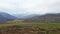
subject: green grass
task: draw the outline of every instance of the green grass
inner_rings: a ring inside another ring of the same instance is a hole
[[[45,23],[47,24],[43,23],[8,23],[6,24],[0,24],[0,28],[9,28],[7,27],[16,25],[21,26],[31,26],[43,28],[48,29],[60,28],[60,23],[47,23],[49,24]]]
[[[15,25],[20,26],[32,26],[37,27],[42,29],[46,29],[46,31],[43,32],[48,32],[47,30],[52,29],[55,30],[56,30],[58,31],[50,31],[49,30],[49,34],[60,34],[60,31],[58,30],[56,29],[59,28],[60,30],[60,23],[26,23],[20,22],[16,23],[14,22],[12,23],[13,22],[5,24],[0,24],[0,29],[4,30],[5,29],[7,28]]]

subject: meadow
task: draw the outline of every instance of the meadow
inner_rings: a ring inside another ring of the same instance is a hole
[[[15,31],[18,30],[18,27],[16,27],[16,29],[15,28],[11,28],[10,31],[9,31],[9,27],[13,27],[13,26],[19,26],[24,28],[22,28],[24,30],[23,32],[25,32],[27,30],[30,32],[31,29],[33,29],[34,31],[33,33],[32,32],[27,34],[38,34],[39,33],[39,34],[60,34],[60,23],[22,23],[22,22],[19,23],[19,22],[14,22],[13,23],[11,22],[12,23],[0,24],[0,30],[3,30],[4,31],[3,34],[5,34],[4,32],[5,32],[6,29],[8,29],[8,32],[10,32],[11,31],[12,32],[12,29],[15,29],[14,31],[16,33]],[[36,33],[38,31],[38,33]],[[38,30],[37,30],[38,27]],[[32,27],[34,27],[32,28]],[[31,28],[30,28],[31,27]],[[36,28],[35,27],[36,27]],[[34,29],[33,28],[34,28]],[[40,29],[39,29],[40,28]],[[4,29],[5,29],[5,30]],[[35,30],[34,30],[35,29]],[[36,30],[36,31],[35,30]],[[18,34],[19,34],[19,33]]]
[[[8,23],[4,24],[0,24],[0,28],[5,27],[5,28],[11,26],[17,25],[18,26],[31,26],[43,28],[52,29],[56,28],[60,28],[60,23]]]

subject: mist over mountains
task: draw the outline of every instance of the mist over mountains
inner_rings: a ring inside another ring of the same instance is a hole
[[[0,22],[5,22],[14,20],[19,19],[23,19],[25,23],[26,22],[30,22],[43,23],[60,23],[60,13],[52,14],[51,13],[49,14],[50,13],[42,15],[34,14],[26,15],[22,14],[21,16],[21,14],[17,15],[18,14],[14,15],[11,15],[7,13],[3,12],[0,12]]]
[[[27,15],[23,14],[17,14],[19,15],[14,15],[15,17],[24,19],[29,18],[30,18],[37,16],[41,16],[38,14],[31,14]]]

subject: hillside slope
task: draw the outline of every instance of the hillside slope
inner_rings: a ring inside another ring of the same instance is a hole
[[[46,14],[44,15],[38,16],[31,18],[25,19],[24,22],[33,22],[44,23],[60,23],[60,14]]]
[[[1,12],[0,13],[0,22],[4,22],[12,20],[16,18],[16,17],[13,16],[7,13]]]

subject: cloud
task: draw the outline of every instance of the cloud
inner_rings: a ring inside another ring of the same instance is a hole
[[[0,9],[7,9],[12,12],[13,10],[13,13],[20,14],[31,14],[36,13],[34,14],[39,14],[52,13],[60,13],[60,0],[0,0]],[[7,11],[6,10],[6,12],[7,12]]]
[[[27,11],[25,12],[32,13],[42,14],[49,13],[59,13],[60,12],[59,7],[60,9],[60,0],[27,0],[25,1],[24,1],[20,7],[21,8],[25,9]]]

